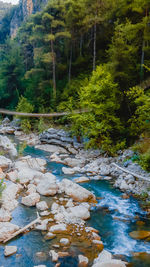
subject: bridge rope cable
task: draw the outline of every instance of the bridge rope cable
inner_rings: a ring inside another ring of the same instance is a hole
[[[75,110],[71,112],[71,111],[62,112],[48,113],[32,113],[20,112],[12,111],[5,109],[0,109],[0,113],[2,114],[11,115],[19,116],[28,117],[48,117],[46,118],[51,117],[60,117],[73,114],[77,114],[89,112],[89,110],[87,109]]]

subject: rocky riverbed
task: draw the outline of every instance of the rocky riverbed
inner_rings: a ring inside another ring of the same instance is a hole
[[[141,181],[134,176],[126,173],[115,167],[112,163],[116,163],[130,171],[139,173],[144,177],[149,178],[148,173],[144,172],[139,166],[130,162],[125,166],[123,166],[124,160],[130,158],[133,152],[129,150],[122,152],[116,158],[106,157],[98,150],[93,151],[91,150],[85,151],[82,144],[78,143],[76,139],[71,137],[70,134],[62,130],[50,129],[39,136],[35,135],[24,135],[20,130],[19,126],[13,126],[13,133],[21,142],[26,141],[28,145],[35,145],[35,148],[50,152],[49,159],[52,162],[56,162],[62,164],[62,171],[66,177],[59,182],[56,176],[46,169],[46,160],[42,158],[28,156],[18,157],[16,147],[6,135],[0,136],[0,145],[7,156],[0,156],[1,177],[6,179],[7,186],[2,195],[2,204],[0,210],[0,242],[3,242],[19,229],[19,225],[11,223],[13,213],[20,204],[26,207],[35,207],[40,216],[40,221],[33,227],[44,234],[45,240],[52,240],[53,245],[49,252],[49,256],[56,266],[60,266],[60,259],[72,255],[71,247],[74,243],[76,247],[80,247],[80,252],[77,253],[77,261],[79,266],[92,266],[96,267],[103,266],[126,266],[126,262],[119,259],[113,258],[112,254],[105,249],[101,237],[96,229],[88,226],[87,221],[91,215],[91,211],[97,204],[98,199],[92,192],[80,185],[85,182],[106,180],[110,181],[116,187],[127,193],[134,193],[138,194],[142,191],[146,191],[149,196],[149,191],[148,189],[149,183],[146,179]],[[1,127],[1,133],[5,134],[12,133],[10,123],[7,119]],[[11,255],[17,252],[17,247],[9,247],[9,243],[4,251],[5,257]],[[72,181],[67,179],[67,175],[74,175],[78,176]]]

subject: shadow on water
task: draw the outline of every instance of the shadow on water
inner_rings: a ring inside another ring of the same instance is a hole
[[[128,199],[124,199],[121,197],[122,193],[118,190],[113,188],[109,182],[105,181],[92,181],[81,185],[94,193],[97,197],[101,198],[96,206],[91,209],[91,219],[87,223],[88,225],[98,229],[105,248],[114,254],[124,255],[128,261],[132,262],[133,267],[150,267],[150,257],[132,257],[132,252],[145,252],[150,253],[150,243],[148,242],[134,240],[129,235],[130,232],[136,230],[149,230],[149,221],[147,220],[145,212],[140,207],[138,201],[131,197]],[[27,267],[44,264],[48,267],[56,265],[52,263],[48,253],[51,248],[51,241],[46,241],[40,231],[32,231],[9,242],[9,245],[16,245],[18,248],[17,254],[7,258],[3,257],[3,246],[0,246],[0,264],[6,267],[14,266],[17,267]],[[72,180],[80,175],[67,176],[62,173],[62,168],[64,165],[53,162],[50,162],[50,153],[46,152],[27,146],[24,151],[24,155],[30,155],[33,157],[40,157],[47,160],[47,170],[55,174],[58,180],[62,180],[64,177]],[[21,204],[14,210],[13,215],[12,223],[16,223],[20,226],[24,226],[36,218],[36,209],[23,206]],[[60,259],[61,267],[78,267],[77,257],[68,257]],[[145,223],[144,226],[137,226],[136,222],[138,217],[138,220],[141,220]],[[35,254],[42,251],[44,252],[44,258],[38,258]]]

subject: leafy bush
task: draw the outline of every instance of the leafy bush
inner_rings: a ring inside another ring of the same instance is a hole
[[[0,198],[1,198],[3,190],[4,190],[6,186],[3,179],[0,178],[1,179],[0,184]]]
[[[25,97],[21,96],[19,99],[19,100],[16,110],[18,112],[32,113],[34,109],[34,106],[28,102],[28,101]],[[23,130],[25,133],[29,133],[31,130],[31,119],[26,118],[22,117],[21,118],[21,126]]]
[[[147,171],[150,171],[150,148],[145,154],[141,155],[140,160],[140,164],[143,168],[144,169]]]
[[[113,80],[112,76],[108,70],[106,65],[102,66],[100,65],[93,73],[86,86],[82,86],[79,91],[80,107],[88,109],[89,113],[77,114],[71,116],[72,122],[72,128],[73,132],[77,135],[82,135],[89,139],[88,146],[95,147],[100,147],[104,150],[112,154],[114,154],[116,150],[122,149],[125,145],[125,141],[120,139],[121,134],[123,130],[119,117],[117,115],[117,111],[119,110],[118,89],[117,84]]]

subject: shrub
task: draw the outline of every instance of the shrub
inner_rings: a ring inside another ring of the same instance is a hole
[[[34,109],[34,106],[28,102],[28,101],[25,97],[21,96],[19,99],[19,100],[16,110],[17,112],[21,112],[32,113]],[[29,133],[31,130],[31,119],[26,118],[22,117],[21,118],[21,126],[23,130],[25,133]]]
[[[0,178],[1,179],[0,184],[0,198],[1,198],[3,190],[4,190],[6,186],[3,179]]]
[[[140,164],[143,168],[144,169],[147,171],[150,171],[150,148],[146,153],[140,156]]]
[[[95,147],[99,147],[113,155],[117,150],[122,149],[125,145],[125,140],[121,139],[123,128],[117,113],[120,107],[119,103],[118,94],[118,85],[114,82],[112,77],[106,66],[103,66],[98,66],[97,69],[93,73],[87,84],[87,85],[81,87],[79,91],[79,95],[80,107],[88,109],[89,111],[88,113],[78,114],[71,116],[72,122],[72,129],[75,134],[80,135],[87,137],[89,141],[87,146]]]

